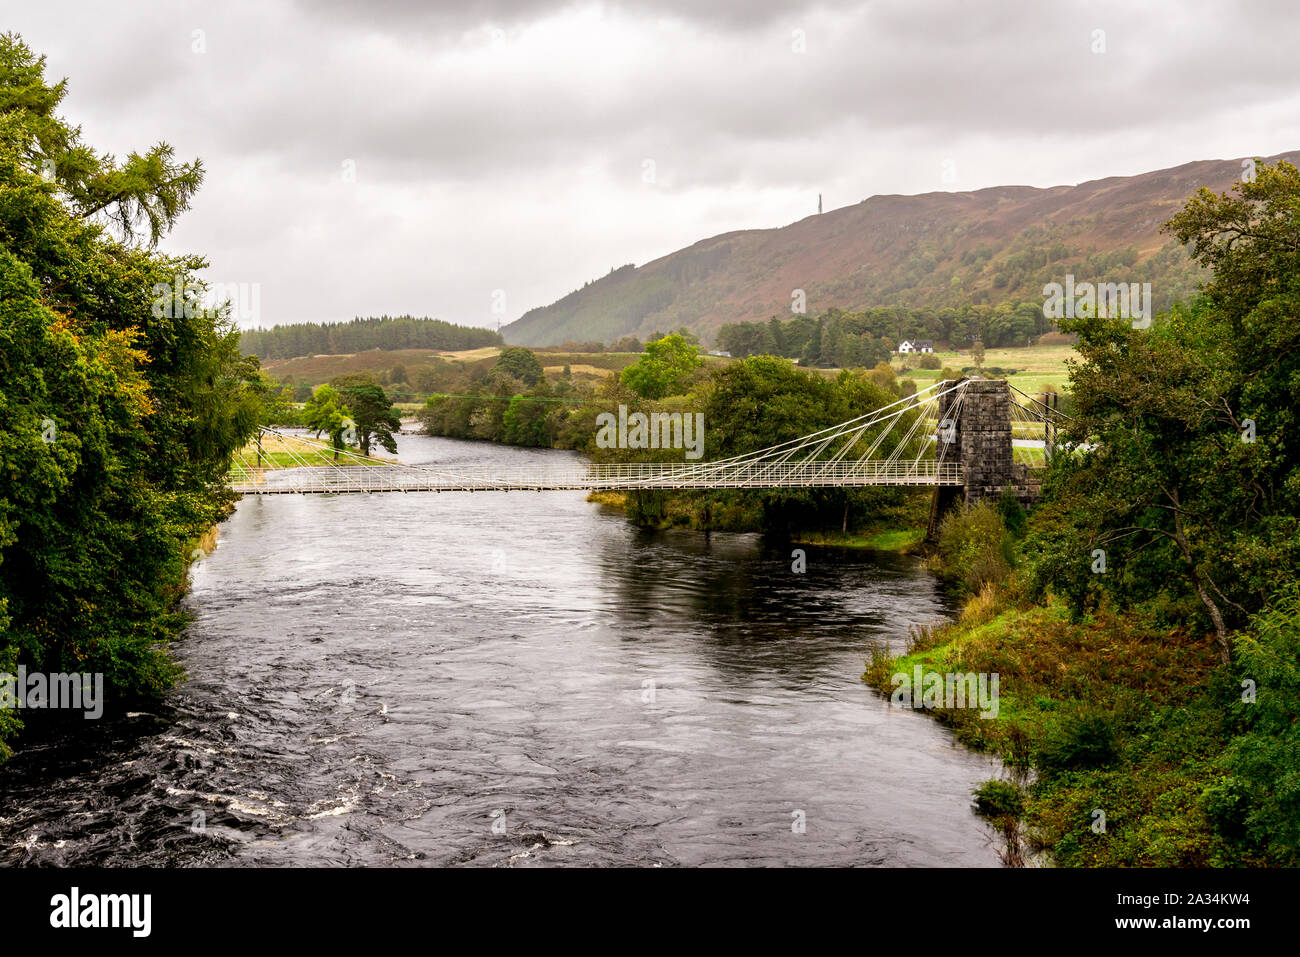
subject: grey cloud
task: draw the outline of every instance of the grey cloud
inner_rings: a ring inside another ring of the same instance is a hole
[[[484,25],[511,26],[558,13],[575,6],[573,0],[469,0],[455,4],[430,3],[425,0],[377,0],[367,3],[356,0],[295,0],[307,15],[323,15],[354,23],[374,24],[378,22],[431,31],[470,30]],[[609,0],[603,5],[608,9],[645,17],[669,17],[732,28],[756,26],[802,13],[809,5],[779,0]],[[867,0],[822,0],[821,7],[853,8],[865,6]]]
[[[483,322],[483,290],[510,283],[513,313],[568,291],[610,267],[734,228],[777,225],[805,213],[822,187],[837,190],[827,208],[881,193],[942,188],[933,170],[946,155],[959,159],[961,189],[1025,180],[1042,185],[1172,165],[1216,152],[1225,155],[1293,148],[1297,142],[1257,143],[1258,115],[1277,120],[1268,130],[1300,130],[1290,39],[1300,26],[1300,12],[1280,3],[1252,3],[1230,10],[1213,3],[827,3],[806,5],[636,0],[601,7],[536,0],[490,0],[452,7],[388,1],[375,5],[237,0],[218,6],[143,5],[87,10],[50,3],[16,12],[13,23],[72,85],[67,109],[96,146],[120,151],[167,138],[184,158],[200,154],[210,170],[208,185],[174,242],[210,253],[215,267],[264,278],[283,318],[303,318],[373,301]],[[327,275],[345,275],[365,259],[381,288],[334,295],[302,286],[307,261]],[[345,190],[339,174],[344,158],[357,161],[358,188]],[[191,30],[205,29],[207,54],[191,53]],[[1093,29],[1106,30],[1107,53],[1089,50]],[[802,29],[807,53],[793,52],[791,30]],[[656,183],[641,182],[646,158],[656,164]],[[508,33],[494,40],[480,28],[490,22]]]

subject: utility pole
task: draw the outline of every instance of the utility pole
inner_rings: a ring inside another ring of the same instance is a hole
[[[818,202],[818,215],[822,214],[823,210],[822,198],[822,194],[819,193]]]

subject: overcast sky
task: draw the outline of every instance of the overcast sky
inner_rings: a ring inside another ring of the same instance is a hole
[[[721,231],[785,225],[815,212],[819,192],[828,210],[877,194],[971,189],[1006,184],[1048,186],[1177,165],[1191,160],[1272,154],[1300,147],[1299,5],[1286,2],[893,2],[778,3],[774,0],[631,0],[607,3],[493,0],[463,2],[263,0],[176,2],[0,0],[0,29],[17,30],[72,87],[63,111],[96,147],[122,154],[166,139],[183,158],[201,157],[208,171],[204,189],[163,248],[205,253],[213,281],[260,284],[261,324],[407,312],[487,327],[549,302],[627,262],[640,264]]]

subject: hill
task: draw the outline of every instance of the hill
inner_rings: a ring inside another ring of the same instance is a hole
[[[711,342],[721,324],[790,316],[793,290],[803,289],[809,316],[833,307],[853,312],[884,306],[939,309],[1007,302],[1042,301],[1042,286],[1072,273],[1079,282],[1151,282],[1155,310],[1192,294],[1203,276],[1181,248],[1158,229],[1201,185],[1222,193],[1242,175],[1242,159],[1199,161],[1160,171],[1049,188],[1007,186],[962,193],[940,192],[910,196],[881,195],[780,228],[724,233],[637,267],[628,264],[547,306],[532,309],[501,331],[510,344],[541,345],[573,340],[611,340],[685,326]],[[1300,161],[1300,151],[1269,158]]]

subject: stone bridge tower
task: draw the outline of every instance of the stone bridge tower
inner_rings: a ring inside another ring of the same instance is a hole
[[[943,382],[944,389],[965,381],[966,389],[940,397],[938,407],[939,430],[942,435],[945,428],[955,429],[955,435],[943,455],[943,462],[956,462],[961,465],[965,481],[963,486],[936,486],[929,524],[929,539],[936,539],[939,524],[946,512],[960,499],[973,503],[987,497],[998,498],[1008,487],[1026,504],[1037,500],[1039,484],[1030,477],[1027,467],[1015,463],[1013,454],[1011,409],[1012,401],[1009,385],[1005,380],[976,378]]]

